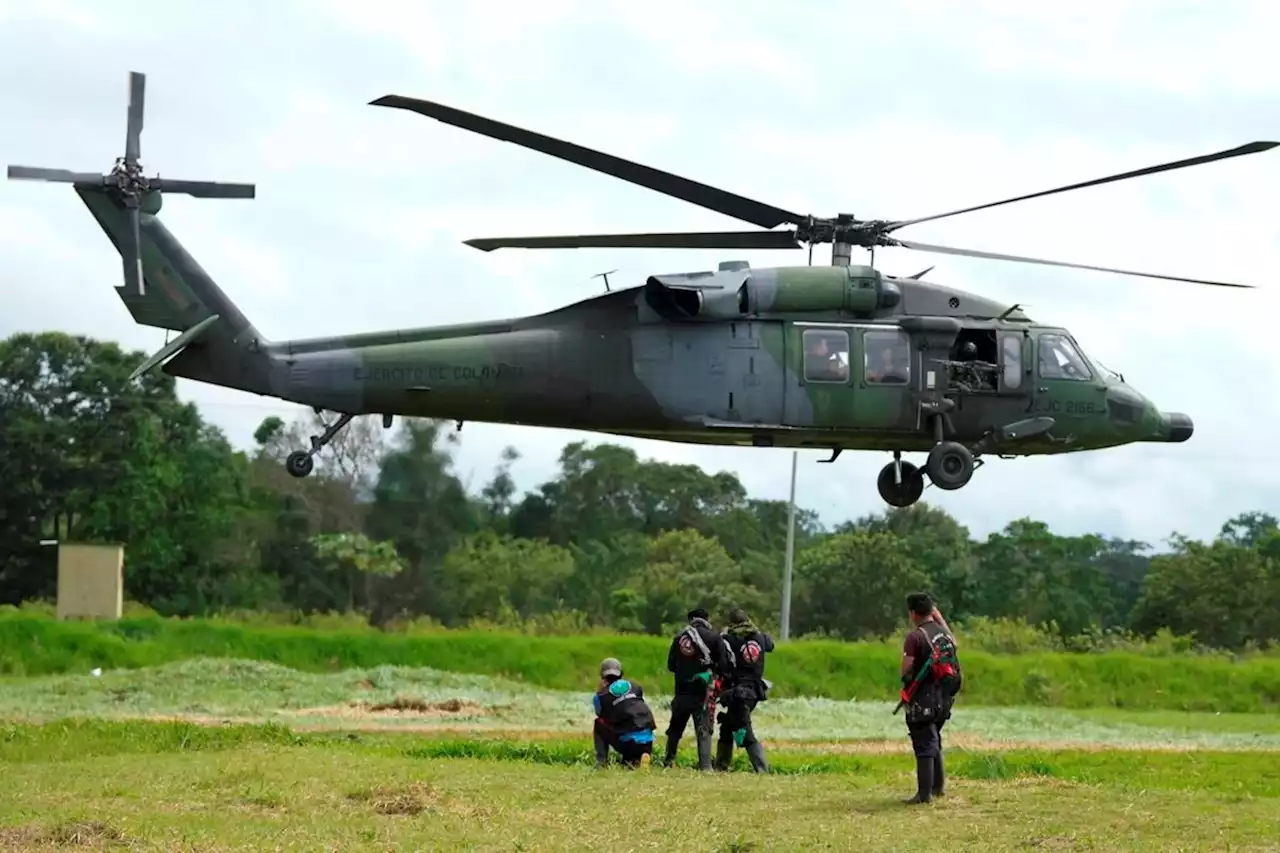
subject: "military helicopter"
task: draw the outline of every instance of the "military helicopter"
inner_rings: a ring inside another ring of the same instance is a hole
[[[254,185],[146,178],[139,163],[146,77],[131,72],[125,155],[107,175],[9,166],[8,177],[70,183],[124,259],[124,284],[115,289],[137,323],[179,333],[135,369],[133,378],[158,368],[170,375],[301,404],[339,416],[284,463],[290,474],[303,478],[313,471],[314,456],[356,416],[381,415],[386,428],[397,415],[553,427],[688,443],[826,449],[833,463],[845,449],[892,453],[877,479],[879,494],[892,507],[917,502],[928,480],[941,490],[965,487],[985,455],[1012,457],[1088,451],[1136,442],[1185,442],[1194,432],[1190,416],[1161,411],[1120,377],[1089,357],[1063,326],[1033,322],[1019,307],[922,280],[931,269],[901,278],[851,261],[851,247],[895,246],[927,252],[1100,271],[1227,287],[1246,286],[908,242],[890,235],[906,226],[1072,190],[1269,150],[1280,143],[1264,142],[909,221],[798,214],[651,168],[426,100],[388,94],[370,104],[415,112],[463,129],[537,150],[769,229],[788,222],[791,230],[475,239],[464,242],[485,252],[500,248],[644,247],[748,250],[810,248],[810,265],[751,269],[745,261],[725,261],[712,271],[648,275],[642,284],[606,292],[545,313],[508,319],[277,342],[265,339],[157,217],[165,191],[205,197],[253,198]],[[812,266],[812,246],[832,243],[831,265]],[[925,453],[922,466],[903,460],[903,453]]]

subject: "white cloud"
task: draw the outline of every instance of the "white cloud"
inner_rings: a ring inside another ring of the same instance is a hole
[[[591,274],[619,267],[614,286],[632,285],[649,272],[708,268],[733,255],[759,266],[804,262],[804,252],[477,252],[459,243],[468,237],[584,231],[734,229],[741,223],[577,167],[367,101],[389,92],[426,97],[610,152],[802,212],[893,218],[925,215],[1280,135],[1274,115],[1280,80],[1268,71],[1280,11],[1260,3],[1113,2],[1104,17],[1021,3],[806,3],[805,12],[761,1],[642,5],[605,2],[421,4],[383,2],[116,4],[109,15],[88,0],[22,4],[0,1],[0,97],[5,162],[90,169],[107,167],[122,143],[128,69],[149,73],[144,163],[167,176],[257,182],[254,202],[167,199],[163,219],[255,323],[273,339],[497,317],[548,310],[600,290]],[[925,494],[982,534],[1026,513],[1065,529],[1160,539],[1173,529],[1209,536],[1229,513],[1280,503],[1277,465],[1256,438],[1280,413],[1270,390],[1280,378],[1268,324],[1280,305],[1273,277],[1280,255],[1268,187],[1280,184],[1280,153],[1270,153],[926,224],[900,234],[924,242],[1255,283],[1263,289],[1246,293],[888,250],[876,254],[883,269],[904,274],[936,263],[931,279],[1027,305],[1032,316],[1071,327],[1085,347],[1165,407],[1192,414],[1198,430],[1189,444],[1137,446],[1065,458],[992,462],[962,492]],[[0,191],[0,332],[56,327],[153,349],[164,333],[134,326],[110,288],[119,281],[119,258],[67,187],[6,183]],[[458,465],[477,481],[487,477],[505,443],[523,452],[513,474],[527,488],[552,475],[560,446],[575,438],[624,441],[647,455],[735,471],[754,493],[786,498],[790,452],[627,441],[560,431],[466,424]],[[802,453],[798,497],[832,521],[880,509],[874,483],[880,455],[847,453],[831,466]],[[264,416],[298,407],[183,382],[181,387],[241,444]]]

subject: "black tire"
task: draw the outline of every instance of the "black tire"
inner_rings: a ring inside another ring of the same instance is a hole
[[[952,441],[945,441],[938,444],[930,451],[926,465],[926,470],[932,483],[938,488],[944,490],[955,490],[963,487],[970,481],[975,467],[973,454],[963,445]]]
[[[285,463],[285,467],[289,474],[295,477],[300,478],[306,477],[312,472],[314,465],[313,459],[310,455],[303,451],[295,451],[288,456]]]
[[[886,464],[877,477],[877,488],[882,499],[891,506],[900,508],[912,505],[920,499],[924,489],[924,477],[921,471],[913,463],[901,462],[901,484],[895,483],[893,463]]]

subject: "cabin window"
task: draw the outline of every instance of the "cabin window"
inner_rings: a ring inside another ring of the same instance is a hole
[[[846,383],[849,378],[849,365],[850,339],[847,331],[826,329],[805,329],[802,334],[802,344],[804,352],[803,376],[807,382],[825,382]]]
[[[1015,334],[1001,335],[1000,364],[1002,373],[1003,385],[1009,390],[1018,389],[1021,385],[1023,373],[1022,352],[1022,334]]]
[[[1038,338],[1038,370],[1041,377],[1047,379],[1055,379],[1085,381],[1092,379],[1092,373],[1076,348],[1065,335],[1058,333],[1043,333]]]
[[[906,385],[910,379],[910,340],[908,335],[900,330],[868,331],[864,333],[864,373],[867,383]]]

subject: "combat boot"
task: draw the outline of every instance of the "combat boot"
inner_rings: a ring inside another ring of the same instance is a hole
[[[722,772],[727,772],[731,763],[734,744],[730,741],[719,741],[717,745],[717,752],[715,762],[715,770]]]
[[[759,773],[768,773],[769,771],[763,746],[759,741],[753,741],[750,745],[746,746],[746,751],[752,766],[754,772]]]
[[[915,796],[903,802],[908,805],[930,803],[932,795],[934,770],[934,757],[916,758],[917,792]]]
[[[933,760],[932,796],[937,797],[941,797],[945,795],[945,771],[943,757],[942,753],[940,752]]]

